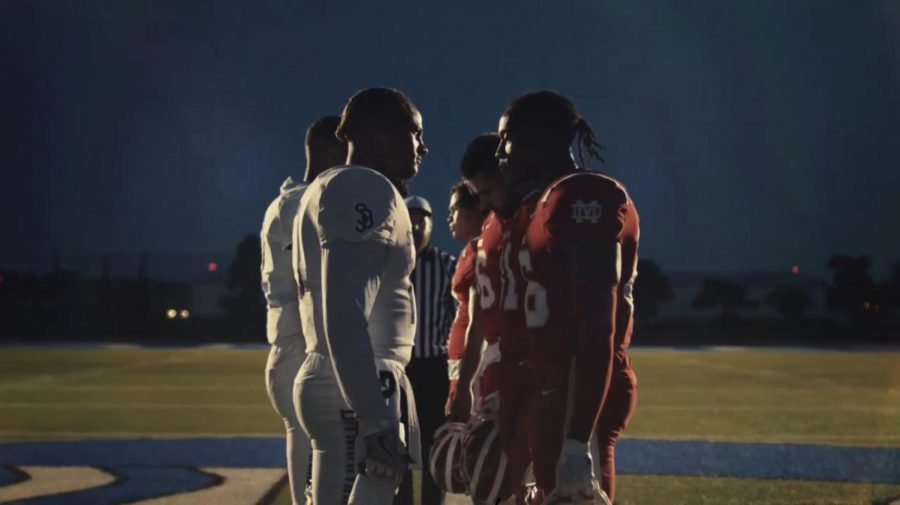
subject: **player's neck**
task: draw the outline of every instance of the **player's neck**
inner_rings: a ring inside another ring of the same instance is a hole
[[[578,169],[577,165],[569,152],[564,155],[562,153],[558,156],[549,157],[543,161],[537,173],[536,179],[540,187],[545,187],[555,180]]]

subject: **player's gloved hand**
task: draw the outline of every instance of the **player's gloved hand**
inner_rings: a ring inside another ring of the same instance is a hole
[[[588,443],[572,439],[565,439],[556,471],[556,486],[544,502],[544,505],[570,504],[577,505],[611,505],[608,498],[600,488],[592,473],[592,462]]]
[[[395,486],[399,486],[403,479],[410,461],[407,449],[399,435],[399,425],[395,422],[385,421],[367,430],[361,429],[362,438],[357,442],[356,457],[359,473],[373,477],[389,479],[394,481]],[[362,421],[361,428],[365,428]]]

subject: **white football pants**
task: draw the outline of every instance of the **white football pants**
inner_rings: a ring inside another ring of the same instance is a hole
[[[312,484],[313,505],[392,505],[396,490],[392,480],[380,478],[373,478],[358,474],[355,450],[359,431],[355,414],[344,401],[335,377],[330,357],[315,353],[309,353],[300,370],[295,385],[295,404],[301,424],[311,439],[313,451]],[[397,378],[397,371],[403,372],[399,364],[390,371],[394,379],[383,382],[390,394],[387,400],[391,411],[400,423],[400,389],[398,385],[406,383],[405,375]]]
[[[305,357],[305,344],[301,341],[289,341],[271,346],[266,368],[266,386],[269,397],[276,412],[283,418],[286,430],[286,444],[287,466],[293,505],[306,505],[306,486],[312,450],[310,440],[301,425],[294,406],[294,382]]]

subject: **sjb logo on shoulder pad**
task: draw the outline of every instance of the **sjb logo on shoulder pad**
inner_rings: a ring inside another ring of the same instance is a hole
[[[355,210],[359,213],[360,217],[356,220],[357,226],[354,228],[359,232],[363,232],[368,229],[373,227],[374,224],[372,211],[363,203],[357,203],[355,206]]]
[[[574,202],[572,206],[572,219],[578,224],[589,222],[592,224],[597,224],[602,216],[602,207],[595,199],[587,203],[579,199]]]

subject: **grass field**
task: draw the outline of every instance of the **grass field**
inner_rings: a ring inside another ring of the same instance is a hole
[[[900,448],[900,352],[825,352],[798,350],[686,350],[636,349],[632,355],[639,382],[639,406],[620,446],[619,457],[622,462],[630,441],[700,441],[761,443],[870,448]],[[284,427],[270,406],[263,384],[266,349],[188,348],[184,349],[0,347],[0,443],[96,439],[223,437],[279,437]],[[764,479],[718,475],[715,471],[694,475],[653,474],[654,464],[677,462],[678,454],[662,451],[638,465],[621,465],[617,504],[759,503],[810,504],[840,503],[853,504],[888,503],[900,497],[900,475],[887,483],[778,478],[778,459],[751,462],[747,465],[773,465],[775,477]],[[0,444],[0,465],[16,462],[4,460],[4,446]],[[284,491],[275,502],[288,503]],[[889,458],[897,458],[898,451],[890,451]]]

